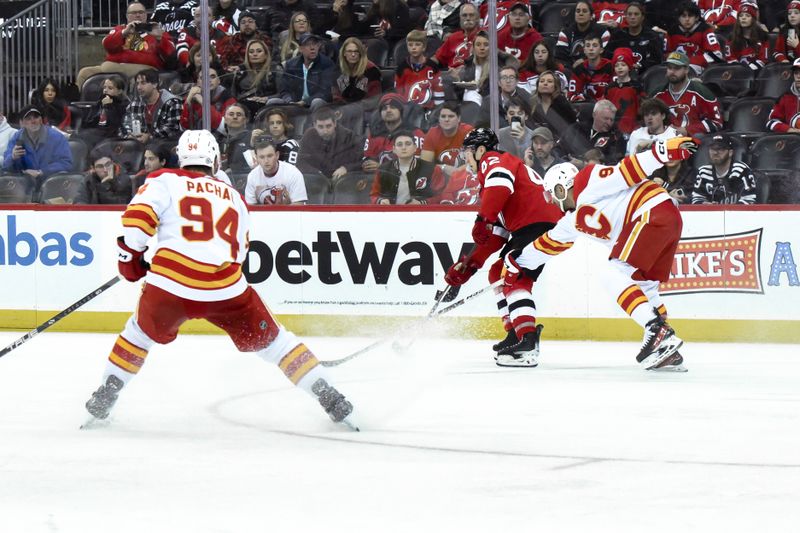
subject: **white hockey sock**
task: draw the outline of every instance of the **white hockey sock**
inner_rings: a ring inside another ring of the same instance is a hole
[[[120,334],[109,356],[103,376],[103,383],[105,383],[109,375],[114,375],[127,384],[140,370],[150,349],[156,343],[142,331],[135,319],[135,315],[131,315],[124,328]]]
[[[609,263],[609,267],[601,271],[603,284],[616,299],[619,306],[635,321],[644,328],[648,322],[654,318],[653,306],[646,295],[637,282],[631,278],[636,269],[630,265],[613,258]]]
[[[311,390],[313,384],[320,378],[324,379],[332,385],[327,369],[320,365],[315,355],[292,333],[281,327],[278,334],[269,346],[257,352],[257,355],[266,361],[277,365],[283,372],[289,380],[315,398],[317,397]]]

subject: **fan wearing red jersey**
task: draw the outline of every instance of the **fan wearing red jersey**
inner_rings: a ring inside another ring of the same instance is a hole
[[[463,148],[468,165],[477,175],[481,189],[479,213],[471,233],[475,244],[471,252],[450,267],[445,278],[449,286],[458,287],[463,284],[482,267],[487,258],[502,248],[502,255],[524,247],[552,227],[560,215],[559,210],[544,201],[540,177],[519,158],[497,150],[498,138],[491,129],[479,128],[468,133],[463,142]],[[507,335],[505,339],[494,346],[497,366],[522,366],[535,367],[537,363],[541,326],[536,324],[532,287],[542,269],[533,269],[518,283],[495,289],[497,304]],[[501,279],[503,263],[498,259],[489,270],[489,282],[493,283]]]
[[[353,406],[332,384],[331,378],[311,351],[290,332],[282,327],[243,275],[242,265],[248,253],[250,224],[247,206],[238,191],[214,177],[219,167],[219,148],[212,134],[204,130],[188,130],[182,134],[177,147],[180,170],[166,169],[150,174],[122,215],[123,234],[119,239],[119,272],[130,282],[146,279],[135,313],[128,321],[109,354],[101,385],[86,403],[86,408],[95,420],[107,418],[121,391],[140,371],[153,344],[168,344],[176,338],[180,325],[190,319],[204,319],[224,330],[241,352],[254,352],[263,359],[279,366],[289,380],[318,400],[331,419],[357,429],[352,418]],[[157,238],[151,264],[143,259],[152,236]]]
[[[658,291],[659,283],[668,280],[682,229],[681,215],[667,192],[647,177],[668,162],[688,159],[697,149],[697,143],[689,136],[656,141],[650,150],[627,157],[615,166],[590,165],[579,171],[570,163],[555,164],[544,176],[544,188],[549,198],[566,213],[553,228],[522,250],[506,256],[504,281],[510,285],[518,284],[522,269],[539,269],[551,258],[571,248],[575,240],[582,235],[602,243],[610,250],[609,268],[603,269],[603,284],[614,294],[620,307],[644,329],[644,341],[636,360],[646,369],[684,371],[683,358],[677,351],[682,342],[666,321],[666,310]]]

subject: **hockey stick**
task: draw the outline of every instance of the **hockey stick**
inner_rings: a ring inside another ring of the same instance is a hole
[[[420,322],[424,324],[434,316],[438,308],[449,292],[450,286],[446,286],[444,290],[437,291],[435,297],[435,301],[431,309],[425,318],[425,320]],[[399,340],[392,343],[392,348],[398,351],[405,351],[414,343],[416,339],[412,337],[412,338],[404,343]]]
[[[30,331],[0,351],[0,357],[1,357],[12,351],[61,320],[114,285],[121,279],[118,275],[111,279],[102,285],[34,329]]]
[[[398,334],[402,332],[418,328],[429,320],[437,318],[463,305],[469,301],[494,288],[501,285],[503,281],[499,280],[494,283],[487,286],[459,300],[436,312],[432,315],[412,323],[404,327],[393,336],[381,339],[349,355],[339,359],[333,360],[326,360],[320,361],[321,366],[332,367],[340,365],[364,354],[388,342]]]

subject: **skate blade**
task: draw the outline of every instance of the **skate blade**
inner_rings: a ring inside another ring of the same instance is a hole
[[[360,428],[356,421],[350,417],[350,414],[339,423],[353,431],[360,432]]]
[[[82,430],[87,430],[104,428],[109,426],[110,422],[108,418],[104,419],[99,419],[93,416],[91,416],[78,428]]]
[[[533,368],[538,366],[538,362],[537,357],[524,355],[518,358],[514,358],[506,356],[499,356],[495,361],[496,365],[502,367],[528,367]]]
[[[670,373],[668,372],[680,373],[684,373],[689,371],[682,363],[677,365],[670,365],[657,368],[653,368],[647,369],[648,371],[661,373],[663,372]]]
[[[664,361],[671,356],[681,348],[683,344],[683,341],[677,337],[674,337],[671,343],[659,347],[658,351],[650,355],[641,361],[639,364],[647,370],[654,370]]]

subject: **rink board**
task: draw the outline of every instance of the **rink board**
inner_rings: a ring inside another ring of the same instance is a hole
[[[468,247],[475,211],[451,208],[337,208],[321,207],[259,209],[252,212],[251,249],[245,269],[249,280],[286,325],[302,333],[354,335],[372,335],[425,315],[449,265]],[[800,290],[796,261],[800,253],[800,208],[751,207],[684,208],[684,232],[669,282],[662,287],[672,321],[686,339],[800,342]],[[0,328],[26,330],[34,327],[117,274],[115,237],[120,234],[120,209],[99,207],[4,206],[0,213]],[[616,306],[616,298],[602,288],[608,250],[600,244],[583,240],[547,265],[534,293],[539,314],[551,338],[580,339],[639,338],[641,330]],[[112,331],[119,329],[134,308],[141,285],[122,282],[55,326],[63,330]],[[454,335],[485,337],[499,334],[493,298],[487,294],[452,312],[444,322]],[[471,294],[486,285],[486,267],[461,289],[461,296]],[[186,330],[211,333],[214,329],[201,322],[191,322]]]

